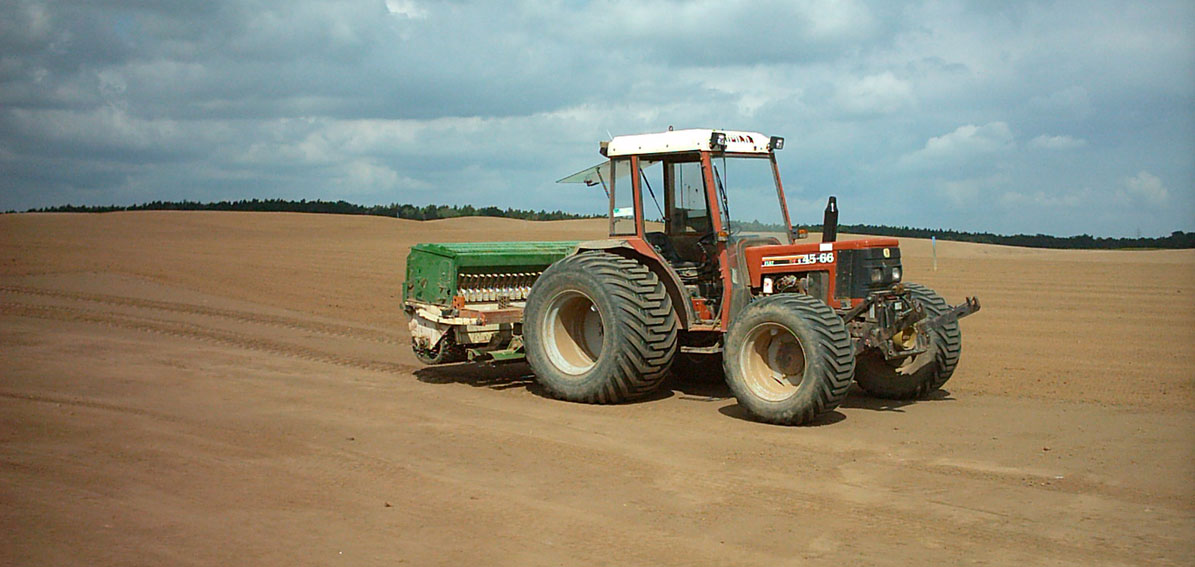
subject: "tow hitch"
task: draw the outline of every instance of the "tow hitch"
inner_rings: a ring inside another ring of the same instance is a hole
[[[947,325],[976,312],[980,310],[980,304],[977,297],[968,297],[963,303],[953,307],[945,313],[921,323],[921,326],[927,329]]]
[[[860,324],[863,328],[856,341],[856,349],[871,348],[878,350],[888,360],[903,359],[926,351],[929,340],[929,331],[954,322],[980,310],[980,304],[977,298],[969,297],[962,304],[952,307],[947,311],[931,318],[920,302],[913,300],[906,295],[903,286],[899,285],[890,292],[871,294],[857,306],[841,314],[844,320],[849,322],[866,313]]]

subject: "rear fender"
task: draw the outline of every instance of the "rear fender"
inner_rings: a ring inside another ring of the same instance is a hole
[[[669,295],[681,329],[688,329],[691,322],[697,320],[679,277],[673,269],[644,241],[637,239],[604,239],[581,242],[577,246],[574,253],[592,250],[599,250],[636,260],[648,267],[664,285]]]

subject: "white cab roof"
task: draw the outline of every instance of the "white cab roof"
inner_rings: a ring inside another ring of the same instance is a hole
[[[769,153],[769,137],[757,132],[705,129],[687,129],[657,133],[620,136],[614,137],[608,144],[606,153],[607,157],[614,157],[641,154],[650,154],[704,151],[709,151],[711,137],[714,132],[725,132],[727,140],[726,153],[752,153],[765,154]]]

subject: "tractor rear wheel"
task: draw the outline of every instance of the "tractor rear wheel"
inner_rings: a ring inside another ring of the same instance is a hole
[[[724,344],[724,368],[728,383],[740,405],[759,420],[775,424],[796,425],[807,423],[835,409],[845,397],[850,385],[854,366],[851,338],[841,318],[825,303],[809,296],[797,294],[778,294],[756,301],[747,307],[731,327]]]
[[[957,320],[929,331],[930,344],[924,353],[896,361],[887,361],[882,354],[874,350],[862,354],[857,362],[856,381],[862,389],[872,396],[891,399],[908,399],[921,397],[942,387],[953,374],[961,355],[961,333]],[[932,289],[922,285],[909,283],[904,285],[914,299],[921,303],[930,318],[946,313],[950,305]]]
[[[571,401],[591,403],[614,403],[636,399],[653,393],[665,378],[677,350],[678,323],[667,291],[654,273],[637,261],[609,253],[596,251],[577,254],[554,263],[536,281],[527,300],[523,328],[527,360],[539,383],[556,397]]]

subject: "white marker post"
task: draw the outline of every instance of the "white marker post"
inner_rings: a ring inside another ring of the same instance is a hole
[[[932,268],[935,273],[938,269],[936,255],[936,236],[931,236],[932,261]]]

